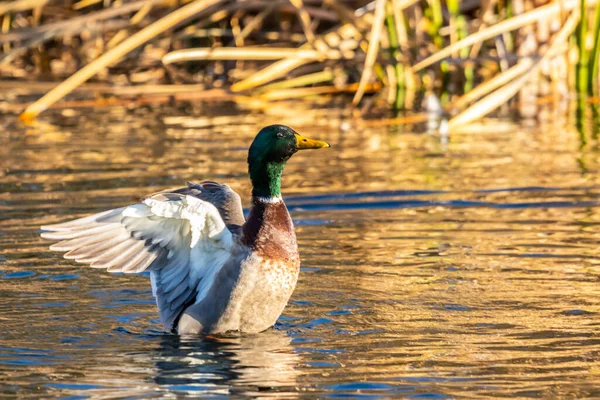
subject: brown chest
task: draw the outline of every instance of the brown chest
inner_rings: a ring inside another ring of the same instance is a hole
[[[254,205],[251,210],[248,220],[244,226],[243,237],[242,242],[253,250],[257,254],[268,259],[280,261],[285,261],[283,264],[295,265],[299,259],[295,233],[292,221],[286,206],[283,201],[273,204],[267,204],[255,201]]]

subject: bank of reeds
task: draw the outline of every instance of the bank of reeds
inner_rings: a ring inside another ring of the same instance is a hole
[[[266,102],[284,99],[345,94],[357,108],[357,115],[376,115],[378,110],[415,108],[419,106],[423,93],[435,93],[451,117],[450,128],[468,123],[492,112],[517,96],[524,105],[539,100],[560,101],[573,93],[597,95],[600,48],[600,0],[515,0],[376,0],[371,2],[356,0],[182,0],[81,0],[75,1],[17,0],[0,3],[0,72],[4,86],[21,83],[25,86],[41,80],[63,81],[23,111],[22,118],[31,119],[90,79],[108,84],[99,96],[110,97],[110,86],[121,92],[124,86],[137,86],[138,93],[163,95],[194,91],[198,95],[220,91]]]

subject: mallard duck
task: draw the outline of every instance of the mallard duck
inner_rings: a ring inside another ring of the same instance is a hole
[[[60,224],[43,226],[42,238],[61,241],[49,247],[55,251],[66,251],[65,258],[113,272],[131,273],[150,272],[152,289],[165,330],[182,334],[216,334],[232,331],[258,333],[273,326],[285,307],[295,287],[299,273],[300,263],[294,228],[280,189],[283,170],[286,163],[298,150],[330,147],[326,142],[305,138],[287,126],[271,125],[260,130],[249,148],[248,169],[252,185],[252,204],[247,221],[244,217],[240,196],[227,185],[209,181],[188,183],[187,187],[155,193],[142,199],[140,203],[103,212]]]

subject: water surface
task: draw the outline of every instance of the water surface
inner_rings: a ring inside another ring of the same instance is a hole
[[[353,124],[346,111],[335,109],[274,108],[258,114],[230,106],[181,105],[176,107],[48,112],[37,126],[21,127],[13,117],[2,118],[0,194],[0,397],[131,398],[216,396],[389,398],[600,397],[600,260],[597,249],[600,216],[597,142],[591,138],[584,146],[577,130],[553,124],[515,124],[499,122],[453,135],[448,142],[422,132],[424,127],[371,127]],[[274,329],[258,335],[196,341],[162,333],[147,276],[113,275],[64,260],[39,237],[39,226],[129,204],[154,191],[182,185],[186,180],[212,179],[228,183],[248,204],[250,187],[246,172],[246,150],[257,130],[268,123],[287,123],[305,135],[329,141],[332,149],[297,153],[287,166],[282,189],[297,229],[303,268],[296,292]]]

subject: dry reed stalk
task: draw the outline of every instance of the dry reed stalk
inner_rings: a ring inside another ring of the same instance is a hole
[[[243,40],[247,38],[249,34],[259,27],[263,23],[264,19],[274,11],[276,6],[273,5],[268,6],[253,18],[241,31],[239,35],[240,39]]]
[[[482,99],[449,121],[448,126],[450,130],[469,123],[486,115],[508,101],[520,90],[530,77],[533,74],[537,72],[542,61],[550,57],[552,51],[556,52],[568,41],[569,37],[576,28],[580,18],[580,13],[579,9],[575,9],[560,30],[553,39],[549,50],[531,65],[529,71],[492,93]]]
[[[342,54],[338,51],[334,50],[327,50],[326,52],[308,49],[288,48],[273,48],[259,47],[257,48],[245,47],[243,48],[202,48],[179,50],[168,53],[162,59],[163,64],[167,65],[180,62],[203,60],[278,60],[289,57],[300,60],[313,61],[321,61],[326,59],[335,60],[342,58]]]
[[[139,24],[143,19],[145,17],[149,14],[153,7],[153,4],[148,3],[136,12],[129,22],[131,27]],[[114,47],[119,43],[125,39],[129,33],[129,29],[121,29],[116,33],[106,45],[106,48],[110,49]]]
[[[114,47],[124,40],[129,34],[129,30],[127,29],[120,29],[106,44],[106,49],[110,49]]]
[[[144,95],[151,95],[176,93],[199,92],[222,91],[222,89],[207,89],[204,85],[196,84],[185,85],[179,84],[168,84],[164,85],[156,84],[151,84],[131,86],[116,86],[111,84],[101,83],[86,83],[74,89],[74,91],[84,93],[99,93],[122,97]],[[26,91],[34,93],[49,91],[57,85],[51,82],[38,82],[32,81],[28,82],[24,85],[23,81],[0,81],[0,91],[5,90],[9,90],[14,91],[26,88]]]
[[[78,71],[31,105],[21,114],[20,119],[26,121],[34,119],[39,113],[43,111],[50,105],[56,102],[102,69],[120,60],[120,58],[132,50],[165,31],[175,26],[185,20],[200,13],[210,7],[224,2],[224,0],[197,0],[176,10],[141,30]]]
[[[291,99],[317,95],[334,94],[346,92],[350,91],[332,86],[321,86],[317,87],[299,88],[276,90],[270,91],[259,96],[260,99],[264,101],[271,101],[287,99]],[[356,86],[354,86],[352,91],[356,90]]]
[[[509,95],[519,81],[537,87],[538,71],[551,76],[551,86],[561,85],[563,94],[569,84],[582,81],[583,74],[589,82],[597,82],[600,47],[599,34],[590,42],[590,35],[600,32],[600,0],[558,0],[549,4],[533,0],[500,1],[496,0],[375,0],[355,10],[362,3],[356,0],[207,0],[221,7],[209,6],[213,12],[168,38],[164,37],[139,51],[139,63],[129,57],[116,68],[107,69],[133,49],[159,34],[142,39],[138,35],[171,15],[171,9],[187,3],[180,10],[202,0],[146,0],[125,4],[120,0],[76,0],[75,5],[54,3],[44,9],[47,0],[34,4],[29,0],[0,3],[0,10],[11,9],[0,16],[0,50],[0,73],[15,77],[29,78],[32,69],[40,73],[68,74],[103,51],[107,51],[32,105],[23,118],[31,117],[48,106],[94,74],[102,71],[101,79],[138,83],[161,82],[166,71],[185,82],[227,83],[234,92],[265,86],[253,92],[262,99],[290,98],[344,92],[355,86],[353,104],[363,102],[362,115],[373,106],[411,107],[416,91],[426,89],[441,93],[441,97],[460,110],[473,104],[452,120],[453,126],[486,113]],[[544,60],[564,54],[566,41],[556,48],[557,33],[549,39],[553,19],[565,17],[572,22],[573,10],[587,11],[595,6],[596,15],[588,15],[589,29],[582,23],[571,49],[583,49],[578,80],[569,75],[539,67]],[[517,52],[527,37],[536,41],[528,58],[518,58]],[[389,89],[367,99],[362,99],[367,87],[372,91],[384,85]],[[157,21],[128,38],[133,26]],[[175,70],[171,63],[202,60]],[[248,60],[275,61],[266,67]],[[543,89],[530,91],[537,96],[548,91]],[[548,40],[552,47],[539,51]],[[166,48],[178,49],[165,55]],[[430,67],[444,60],[439,67]]]
[[[311,27],[311,18],[309,14],[306,9],[302,0],[289,0],[292,5],[296,8],[300,22],[308,43],[312,43],[315,39],[315,35]]]
[[[267,91],[276,90],[286,89],[304,86],[312,84],[327,82],[332,81],[335,77],[333,72],[327,68],[326,70],[289,79],[278,82],[268,85],[262,87],[261,90],[267,92]]]
[[[290,58],[278,61],[239,82],[235,83],[231,86],[231,91],[238,92],[248,90],[264,84],[281,77],[293,70],[315,60],[309,59],[298,59],[290,56]],[[326,44],[333,36],[338,35],[343,38],[360,36],[351,24],[345,24],[332,32],[315,38],[313,45],[315,49],[328,52],[328,45]],[[312,44],[306,43],[299,49],[310,49]],[[344,55],[344,58],[350,58],[352,55]],[[244,8],[249,6],[244,3]],[[312,11],[308,7],[306,11]],[[326,15],[320,15],[321,18]]]
[[[383,28],[385,16],[385,10],[386,0],[376,0],[374,23],[373,23],[369,40],[368,48],[363,70],[358,87],[357,91],[352,101],[354,105],[357,105],[360,101],[364,93],[367,84],[370,78],[376,60],[380,42],[380,38]]]
[[[174,99],[178,101],[200,100],[201,101],[230,101],[237,100],[235,96],[222,89],[213,89],[200,91],[196,89],[187,88],[186,90],[180,90],[171,86],[170,91],[163,91],[140,97],[140,94],[148,94],[138,91],[133,99],[134,94],[111,98],[105,98],[90,100],[85,100],[63,101],[55,103],[48,107],[54,109],[79,108],[88,108],[92,107],[96,108],[122,106],[132,106],[148,104],[167,103]],[[17,113],[25,108],[28,104],[3,104],[0,109],[5,112],[13,112]],[[186,85],[190,87],[195,85]]]
[[[362,18],[356,15],[354,11],[338,0],[323,0],[323,4],[328,7],[334,10],[338,16],[340,22],[343,24],[349,23],[356,27],[359,31],[363,32],[368,30],[370,26],[370,22],[366,18]]]
[[[537,8],[491,26],[483,30],[473,34],[435,53],[414,65],[413,70],[417,72],[447,57],[465,47],[471,46],[479,42],[492,38],[496,36],[522,27],[534,23],[540,19],[559,14],[562,10],[566,10],[570,11],[578,8],[579,4],[578,0],[567,0],[561,5],[558,3],[553,3],[543,6]],[[589,0],[588,6],[595,5],[598,0]]]
[[[507,51],[501,36],[497,36],[495,39],[495,46],[499,56],[500,56],[500,68],[503,72],[509,68],[509,64],[507,55]]]
[[[472,90],[462,96],[458,99],[452,102],[453,108],[460,109],[464,107],[468,104],[486,95],[492,91],[499,88],[527,72],[531,70],[532,66],[540,60],[541,56],[527,57],[519,61],[517,64],[489,80],[479,85]],[[569,48],[565,43],[561,46],[552,48],[542,55],[546,58],[551,58],[559,55],[567,51]]]
[[[291,71],[311,61],[306,59],[288,58],[274,63],[267,67],[253,74],[249,77],[239,82],[235,83],[230,87],[233,92],[240,92],[254,88],[277,79],[285,75]]]
[[[481,10],[482,8],[481,24],[478,28],[478,32],[488,27],[492,20],[493,12],[493,8],[497,2],[493,0],[482,0],[482,5]],[[483,40],[482,42],[475,43],[471,49],[469,56],[470,59],[476,58],[483,44]]]
[[[352,84],[341,87],[329,86],[324,86],[275,90],[259,95],[260,100],[269,101],[298,98],[317,95],[347,93],[354,93],[358,88],[358,84]],[[364,90],[368,92],[376,92],[380,90],[382,86],[375,84],[367,84]]]
[[[232,85],[230,89],[234,92],[239,92],[255,88],[282,77],[291,71],[314,60],[310,60],[293,58],[287,58],[276,62],[254,73],[247,78]],[[353,40],[357,40],[362,36],[352,24],[345,24],[334,31],[321,36],[317,37],[313,43],[314,47],[328,48],[328,42],[334,42],[338,43]],[[304,44],[299,49],[307,49],[311,47],[310,44]],[[349,55],[344,55],[344,58],[350,58]],[[350,45],[346,51],[352,50]]]
[[[2,21],[2,25],[1,30],[2,34],[7,34],[10,30],[11,17],[9,13],[7,13],[3,16]],[[6,53],[10,52],[11,47],[11,43],[4,43],[3,46],[3,51]]]
[[[82,0],[78,2],[74,4],[73,3],[72,9],[75,10],[79,10],[102,2],[104,0]]]
[[[398,36],[398,40],[401,53],[402,53],[402,57],[406,60],[410,54],[409,49],[408,34],[406,28],[406,23],[404,15],[404,9],[411,5],[411,4],[405,1],[400,3],[400,0],[392,0],[392,9],[396,31]]]
[[[11,1],[0,3],[0,15],[6,14],[10,12],[14,12],[23,11],[36,8],[47,4],[48,0],[17,0],[15,1]]]
[[[30,28],[16,29],[9,33],[0,35],[0,43],[12,42],[13,41],[30,39],[46,32],[52,31],[57,32],[68,31],[72,34],[79,28],[92,23],[106,20],[136,11],[148,4],[155,4],[160,3],[164,0],[142,0],[121,6],[95,12],[82,16],[69,19],[68,20],[45,24],[35,28]]]
[[[398,0],[398,1],[395,6],[396,8],[397,6],[398,10],[404,10],[418,3],[419,3],[420,0]]]

